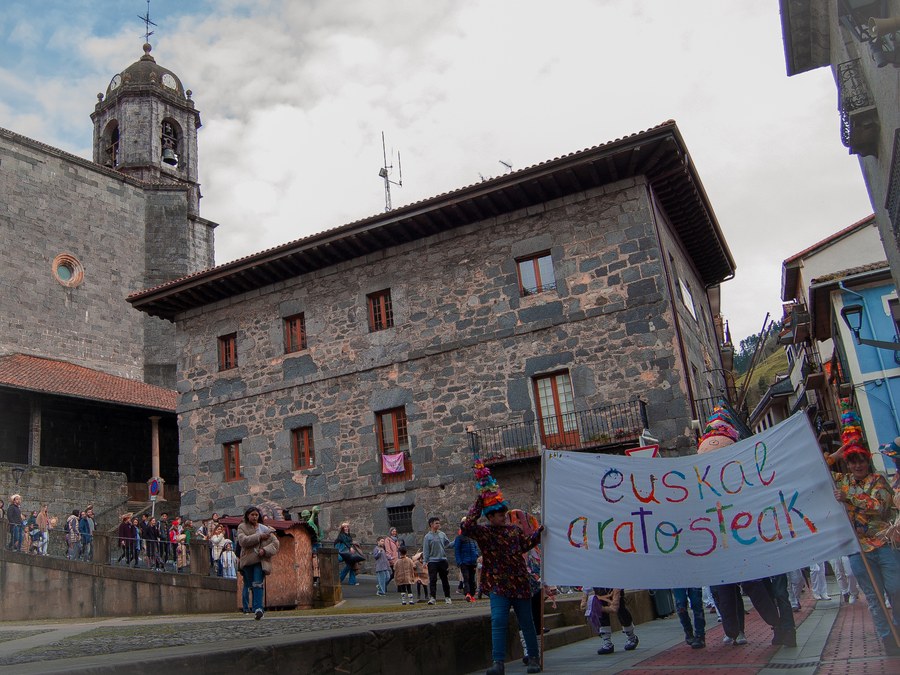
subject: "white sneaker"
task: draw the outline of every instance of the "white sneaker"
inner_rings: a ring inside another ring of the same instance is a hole
[[[446,597],[445,600],[445,604],[448,604],[446,605],[452,604],[452,601],[450,597]]]
[[[744,632],[740,632],[736,638],[734,640],[734,645],[743,645],[747,644],[747,640],[743,633]]]
[[[857,600],[858,596],[850,594],[848,598],[848,604],[854,604]]]
[[[427,604],[432,605],[434,605],[436,601],[435,600],[434,598],[429,598]]]
[[[727,645],[731,645],[734,644],[734,639],[726,635],[726,636],[723,637],[723,644]]]

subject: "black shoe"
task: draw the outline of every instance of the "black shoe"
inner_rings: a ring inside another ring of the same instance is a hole
[[[264,612],[262,609],[256,609],[255,612],[255,620],[259,621],[260,620],[262,619]]]
[[[538,673],[542,672],[539,659],[536,657],[529,657],[526,670],[526,673]]]
[[[689,645],[694,649],[700,649],[705,648],[705,637],[695,637]]]
[[[686,633],[685,636],[685,642],[688,646],[692,646],[693,643],[695,638],[693,634],[691,633]]]
[[[486,671],[486,675],[505,675],[505,666],[503,662],[494,661],[491,667]]]

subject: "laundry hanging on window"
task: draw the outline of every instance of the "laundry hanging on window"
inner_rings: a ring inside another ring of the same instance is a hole
[[[401,453],[385,454],[382,455],[382,473],[385,474],[401,473],[405,471],[404,458],[404,453],[400,452]]]

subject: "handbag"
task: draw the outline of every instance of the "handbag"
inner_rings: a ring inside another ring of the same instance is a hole
[[[361,555],[354,550],[344,552],[340,553],[341,559],[347,564],[352,566],[365,560],[365,557]]]

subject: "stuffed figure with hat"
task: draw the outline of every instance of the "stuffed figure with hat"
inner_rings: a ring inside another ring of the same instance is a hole
[[[841,437],[842,444],[846,447],[843,454],[844,458],[855,453],[860,454],[869,459],[871,455],[862,436],[862,429],[861,420],[858,414],[852,406],[850,398],[844,398],[840,400],[841,414],[841,424],[842,428]]]
[[[482,499],[482,515],[486,516],[491,513],[499,511],[508,511],[509,506],[502,493],[499,486],[489,470],[479,458],[474,465],[474,469],[476,480],[476,488]]]
[[[716,406],[707,421],[706,426],[698,444],[698,454],[708,453],[731,445],[740,440],[740,435],[728,411],[720,406]]]

